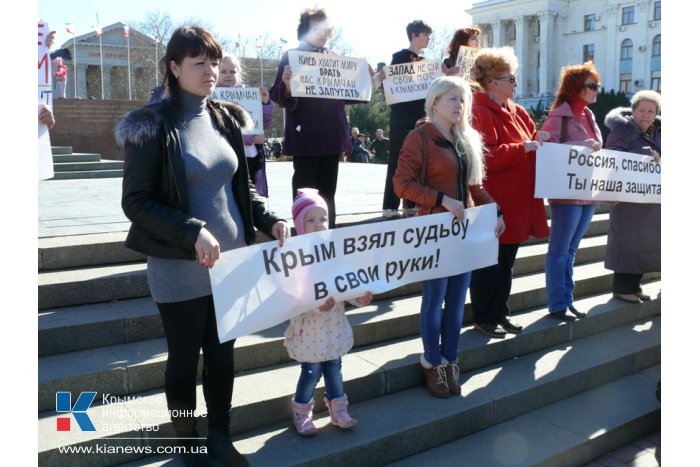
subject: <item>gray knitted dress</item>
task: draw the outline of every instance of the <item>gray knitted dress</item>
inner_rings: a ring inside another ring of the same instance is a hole
[[[187,192],[191,216],[206,222],[206,228],[219,243],[222,252],[245,246],[243,220],[233,195],[232,178],[238,167],[238,160],[234,151],[225,138],[218,130],[205,108],[205,98],[187,92],[182,89],[182,121],[180,125],[180,134],[186,174]],[[155,302],[160,303],[180,302],[206,296],[212,293],[209,278],[208,269],[200,265],[198,261],[147,257],[147,274],[150,291]]]

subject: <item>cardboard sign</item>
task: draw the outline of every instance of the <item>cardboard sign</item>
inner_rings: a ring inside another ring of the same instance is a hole
[[[50,31],[48,23],[38,22],[38,105],[45,104],[52,109],[52,98],[51,63],[49,53],[49,49],[44,42]],[[54,177],[53,164],[53,158],[47,125],[39,124],[38,139],[38,174],[39,180],[48,179]]]
[[[651,156],[604,149],[594,152],[588,147],[549,143],[545,143],[537,150],[536,163],[536,178],[535,197],[543,198],[583,200],[618,201],[637,203],[661,203],[661,165],[655,162]]]
[[[473,69],[474,59],[475,55],[478,53],[479,49],[473,47],[461,46],[458,54],[457,59],[455,66],[460,66],[460,75],[465,81],[470,82],[474,81],[471,75],[472,67]]]
[[[434,80],[443,75],[441,61],[427,60],[387,66],[384,68],[386,77],[383,82],[384,92],[387,104],[391,105],[396,103],[412,101],[418,100],[426,98],[428,89]]]
[[[245,109],[250,115],[253,121],[253,128],[242,129],[242,134],[246,135],[259,134],[264,134],[263,121],[263,113],[262,102],[259,88],[249,87],[216,87],[210,97],[213,99],[229,101],[236,103]]]
[[[221,342],[263,330],[323,304],[331,296],[337,301],[359,297],[368,291],[377,294],[414,282],[450,276],[495,264],[498,256],[498,240],[495,234],[497,217],[495,203],[466,210],[464,222],[460,222],[449,212],[394,221],[346,227],[302,235],[288,239],[282,248],[274,241],[224,252],[209,272],[217,319],[218,334]]]
[[[291,93],[293,97],[315,97],[319,98],[364,101],[369,101],[371,97],[372,85],[368,65],[365,59],[355,58],[336,55],[290,50],[288,53],[290,66],[292,71],[291,86]]]

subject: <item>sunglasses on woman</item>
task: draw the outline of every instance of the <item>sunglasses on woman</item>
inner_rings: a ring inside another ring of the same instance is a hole
[[[594,91],[598,91],[601,87],[602,86],[598,83],[587,83],[583,85],[584,87]]]
[[[515,84],[516,80],[516,79],[515,75],[511,74],[510,75],[506,75],[508,76],[494,78],[495,80],[502,81],[508,81],[512,84]]]

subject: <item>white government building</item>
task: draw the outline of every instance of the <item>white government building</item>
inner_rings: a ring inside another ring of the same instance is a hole
[[[520,63],[516,100],[527,109],[543,99],[546,106],[552,99],[558,87],[561,67],[590,60],[594,61],[605,90],[623,91],[629,94],[645,89],[661,90],[661,0],[486,0],[474,3],[466,12],[472,16],[473,21],[482,31],[482,47],[513,46]]]

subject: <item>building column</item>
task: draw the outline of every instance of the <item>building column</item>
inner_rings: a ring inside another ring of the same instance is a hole
[[[104,100],[112,99],[112,70],[113,66],[103,66],[103,70],[104,90]]]
[[[526,93],[527,74],[528,66],[528,60],[526,48],[526,43],[527,37],[525,16],[518,16],[513,18],[516,32],[515,51],[516,56],[519,62],[520,75],[519,84],[516,90],[516,97],[523,97]]]
[[[605,56],[605,68],[606,72],[601,74],[604,78],[602,83],[606,90],[617,89],[619,81],[619,65],[618,61],[619,57],[617,39],[617,23],[619,10],[617,5],[606,7],[607,21],[607,36]]]
[[[501,20],[497,20],[491,23],[492,33],[492,40],[493,42],[492,47],[496,48],[501,46],[503,43],[503,32],[504,32],[502,27],[503,23]]]
[[[88,98],[87,81],[87,75],[88,65],[77,63],[77,72],[78,96],[75,98]]]
[[[547,96],[553,93],[551,81],[554,74],[552,68],[555,64],[555,51],[556,47],[554,33],[554,21],[558,13],[549,11],[537,13],[540,23],[540,36],[539,49],[540,53],[539,74],[539,96]]]

